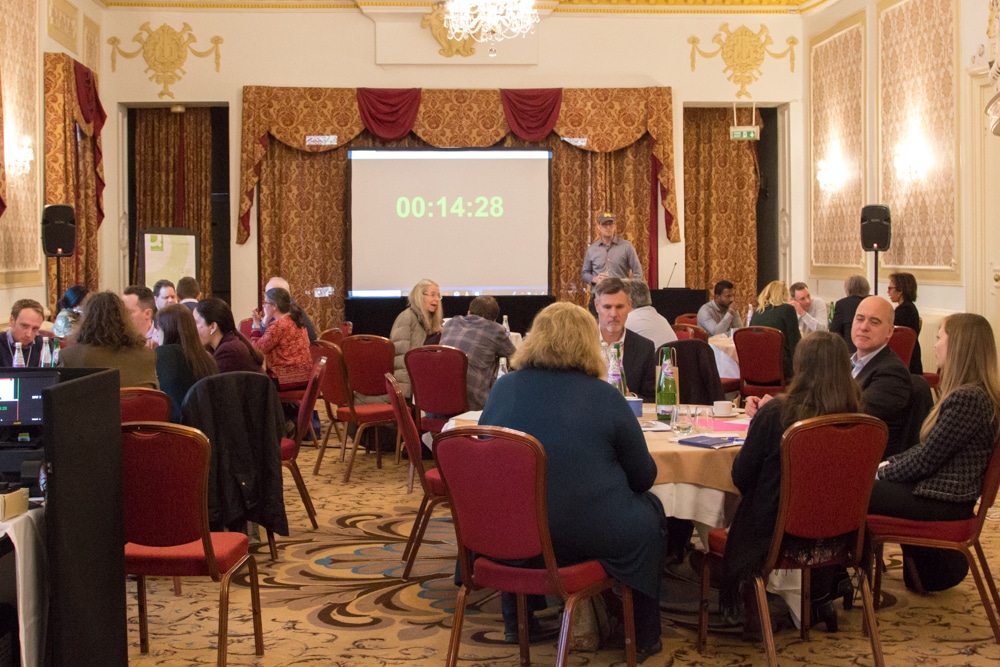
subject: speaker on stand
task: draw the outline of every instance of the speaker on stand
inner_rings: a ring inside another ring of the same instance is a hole
[[[57,300],[61,295],[61,269],[60,258],[73,256],[75,249],[76,234],[75,223],[75,213],[72,206],[65,204],[51,204],[44,207],[41,223],[43,251],[46,257],[55,257],[57,272]]]
[[[884,205],[867,205],[862,208],[861,217],[861,243],[864,251],[874,251],[874,294],[878,295],[878,253],[883,252],[890,249],[891,237],[891,223],[889,207]]]

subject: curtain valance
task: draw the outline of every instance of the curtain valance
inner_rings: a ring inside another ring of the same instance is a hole
[[[389,90],[371,89],[291,88],[250,86],[244,88],[243,105],[238,244],[248,241],[254,188],[259,184],[261,164],[271,137],[299,151],[318,152],[344,148],[365,128],[384,140],[403,136],[413,114],[412,133],[433,147],[492,147],[510,134],[538,143],[552,131],[565,139],[586,138],[580,149],[604,154],[631,145],[648,133],[653,140],[653,154],[662,166],[657,177],[662,189],[668,237],[677,240],[673,156],[673,117],[671,91],[668,87],[640,88],[525,90],[434,89]]]

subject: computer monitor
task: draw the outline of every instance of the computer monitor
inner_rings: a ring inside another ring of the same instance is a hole
[[[42,391],[59,382],[59,371],[53,368],[48,369],[0,368],[0,440],[27,442],[39,439],[43,422]]]

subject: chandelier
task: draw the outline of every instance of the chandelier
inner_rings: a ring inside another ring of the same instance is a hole
[[[448,40],[461,40],[471,38],[478,42],[497,42],[507,39],[525,35],[533,30],[539,19],[538,13],[534,6],[533,0],[447,0],[445,8],[444,26],[448,29]]]

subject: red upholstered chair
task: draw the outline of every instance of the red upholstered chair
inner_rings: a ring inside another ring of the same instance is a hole
[[[701,327],[695,324],[676,323],[673,328],[679,339],[681,339],[682,330],[685,334],[684,338],[692,338],[708,342],[709,336],[707,331]]]
[[[362,395],[375,396],[383,396],[385,389],[384,375],[388,372],[392,373],[394,369],[395,346],[389,339],[378,336],[361,334],[348,336],[341,343],[349,384],[352,391]],[[367,426],[394,423],[395,419],[389,403],[381,403],[373,405],[354,404],[354,415],[359,421],[359,428],[354,440],[351,456],[344,477],[344,482],[348,483],[362,432],[361,425]],[[376,429],[376,466],[381,469],[381,448]],[[346,451],[342,449],[342,461]]]
[[[740,392],[742,397],[773,395],[782,393],[785,389],[783,361],[782,356],[784,336],[780,330],[771,327],[751,326],[733,330],[733,339],[739,360],[740,374]]]
[[[342,332],[344,337],[352,336],[353,332],[353,323],[350,321],[343,321],[338,327]]]
[[[169,422],[172,412],[172,400],[168,394],[154,389],[135,387],[120,388],[121,422],[146,421]]]
[[[210,444],[204,434],[193,428],[167,423],[138,422],[122,425],[123,493],[126,573],[137,575],[140,640],[140,650],[144,655],[149,649],[145,577],[150,576],[207,576],[220,583],[220,598],[217,665],[226,665],[229,587],[233,575],[247,564],[250,586],[256,655],[262,656],[264,652],[257,566],[254,558],[248,551],[248,536],[238,532],[211,533],[208,526],[207,492]]]
[[[320,356],[315,362],[312,373],[304,393],[299,402],[299,408],[296,423],[296,429],[294,438],[283,437],[281,441],[281,456],[282,466],[289,469],[306,509],[311,523],[314,529],[318,528],[316,517],[316,512],[297,463],[297,457],[302,440],[311,430],[312,416],[327,362],[326,356]]]
[[[450,417],[466,412],[469,408],[467,397],[467,378],[468,358],[464,351],[454,347],[438,345],[428,345],[409,350],[403,358],[410,377],[414,405],[418,415],[425,413],[444,416],[440,417],[420,416],[419,421],[420,432],[439,433]]]
[[[964,554],[973,576],[996,642],[1000,645],[1000,627],[997,615],[1000,611],[1000,597],[980,541],[980,535],[989,510],[993,505],[1000,487],[1000,441],[998,441],[985,475],[978,509],[974,517],[965,520],[951,521],[916,521],[880,515],[869,515],[867,519],[872,541],[875,560],[874,584],[876,605],[879,601],[883,564],[882,556],[885,543],[892,543],[955,550]],[[970,549],[974,549],[982,569],[978,565]],[[904,559],[904,566],[913,566]],[[987,594],[987,585],[993,600]]]
[[[936,402],[940,397],[940,392],[939,388],[940,380],[940,374],[936,372],[932,373],[926,372],[921,375],[927,382],[934,396]]]
[[[421,457],[421,441],[411,412],[405,401],[402,391],[392,373],[385,374],[386,388],[409,459],[411,466],[418,476],[423,492],[423,497],[416,516],[413,528],[402,557],[406,563],[402,578],[407,581],[434,508],[439,504],[447,500],[446,491],[438,468],[425,470]]]
[[[881,420],[862,414],[836,414],[799,421],[786,430],[781,441],[781,483],[779,512],[765,566],[753,581],[768,665],[778,665],[765,591],[766,578],[774,569],[797,569],[802,570],[801,639],[809,640],[811,568],[841,565],[852,567],[861,575],[866,515],[876,470],[888,437],[888,428]],[[701,613],[699,623],[698,650],[704,650],[708,623],[708,598],[713,560],[717,566],[725,551],[728,533],[723,529],[713,529],[709,535],[709,553],[702,565]],[[871,589],[866,576],[859,576],[866,622],[876,667],[884,665],[880,641],[875,620]],[[787,549],[784,542],[790,537],[796,538]]]
[[[677,316],[674,323],[675,325],[684,324],[698,326],[697,317],[697,313],[688,313]]]
[[[908,367],[917,341],[917,332],[908,327],[902,326],[895,326],[889,341],[888,345],[897,355],[902,360],[904,365]]]
[[[318,339],[324,341],[339,345],[345,336],[344,332],[339,328],[335,327],[330,329],[325,330],[319,334]]]
[[[249,339],[251,335],[252,331],[252,318],[247,318],[239,321],[238,326],[239,332]]]
[[[457,662],[467,595],[470,590],[486,588],[517,594],[519,638],[521,665],[530,664],[526,594],[557,596],[565,601],[556,667],[565,666],[574,611],[578,603],[612,586],[614,582],[596,560],[560,568],[556,562],[549,530],[546,497],[546,456],[541,444],[529,435],[504,427],[458,427],[435,437],[434,454],[447,490],[457,537],[462,583],[457,597],[446,665],[454,667]],[[626,659],[630,667],[636,664],[635,632],[631,589],[622,585],[625,617]],[[545,566],[540,568],[515,567],[497,562],[531,558],[543,556]]]

